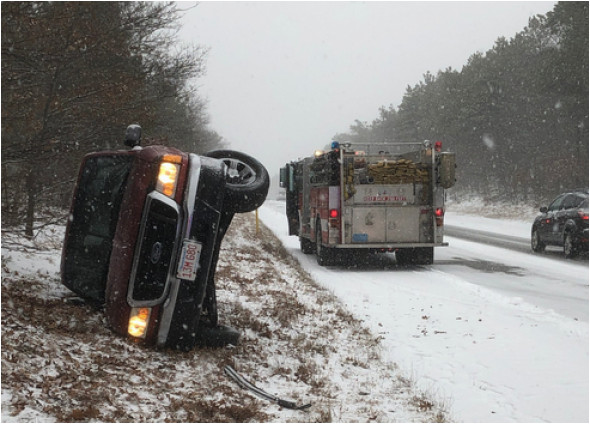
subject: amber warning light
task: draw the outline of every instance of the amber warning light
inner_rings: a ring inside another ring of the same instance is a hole
[[[177,181],[179,170],[179,165],[175,163],[165,161],[161,163],[159,171],[156,189],[169,197],[173,197],[175,193]]]
[[[128,325],[128,334],[134,337],[139,338],[145,338],[147,332],[147,328],[151,311],[151,308],[132,308]]]

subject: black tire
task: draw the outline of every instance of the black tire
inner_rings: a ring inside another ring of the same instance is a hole
[[[433,264],[434,260],[434,247],[426,247],[424,248],[418,248],[414,249],[415,253],[415,261],[414,263],[422,265],[429,265]]]
[[[399,249],[395,251],[395,255],[396,261],[398,265],[407,265],[409,262],[410,258],[409,251],[411,249]]]
[[[544,251],[546,246],[542,241],[539,234],[538,229],[534,228],[531,235],[531,249],[536,253],[540,253]]]
[[[219,325],[214,327],[204,326],[200,326],[196,335],[196,345],[200,347],[215,347],[213,348],[223,347],[229,345],[238,346],[240,333],[235,328]]]
[[[231,150],[218,150],[207,153],[206,156],[221,160],[227,165],[226,186],[224,201],[224,208],[234,213],[243,213],[252,211],[261,206],[264,202],[268,193],[270,179],[266,168],[256,159],[244,153]]]
[[[315,247],[314,243],[310,240],[304,237],[300,236],[299,238],[301,251],[305,254],[310,254],[314,252],[315,251]]]
[[[434,247],[425,247],[423,248],[412,248],[400,249],[396,250],[395,255],[398,265],[429,265],[433,264],[434,260]]]
[[[370,257],[373,253],[368,249],[340,249],[338,250],[334,249],[335,256],[334,260],[338,265],[343,266],[349,268],[354,268],[365,265],[370,261]]]
[[[569,259],[577,257],[579,253],[579,249],[577,245],[575,243],[572,235],[569,231],[564,234],[564,240],[563,244],[564,248],[564,253],[565,257]]]

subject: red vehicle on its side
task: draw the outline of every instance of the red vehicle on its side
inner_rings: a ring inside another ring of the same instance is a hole
[[[119,151],[106,151],[88,154],[83,160],[74,194],[62,255],[62,283],[87,301],[103,307],[109,325],[116,333],[129,336],[147,344],[188,350],[197,345],[213,345],[236,344],[240,335],[236,330],[218,324],[214,277],[221,242],[234,214],[252,211],[262,205],[268,192],[269,180],[268,172],[260,162],[244,153],[228,150],[215,151],[202,156],[163,146],[139,147],[141,128],[135,124],[127,128],[126,143],[132,149]]]

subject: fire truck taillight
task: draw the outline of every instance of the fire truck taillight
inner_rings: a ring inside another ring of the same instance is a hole
[[[340,211],[337,209],[330,209],[329,212],[329,224],[331,228],[338,228],[340,225]]]
[[[443,225],[444,217],[444,209],[442,208],[436,208],[435,211],[436,222],[437,226],[441,226]]]

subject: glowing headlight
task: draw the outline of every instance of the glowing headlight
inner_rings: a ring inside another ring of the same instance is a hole
[[[160,166],[157,181],[156,189],[162,193],[170,197],[173,197],[175,193],[180,167],[181,158],[178,156],[168,155],[163,158],[163,160]]]
[[[151,308],[132,308],[129,320],[128,327],[128,334],[134,337],[139,338],[145,338],[151,312]]]

